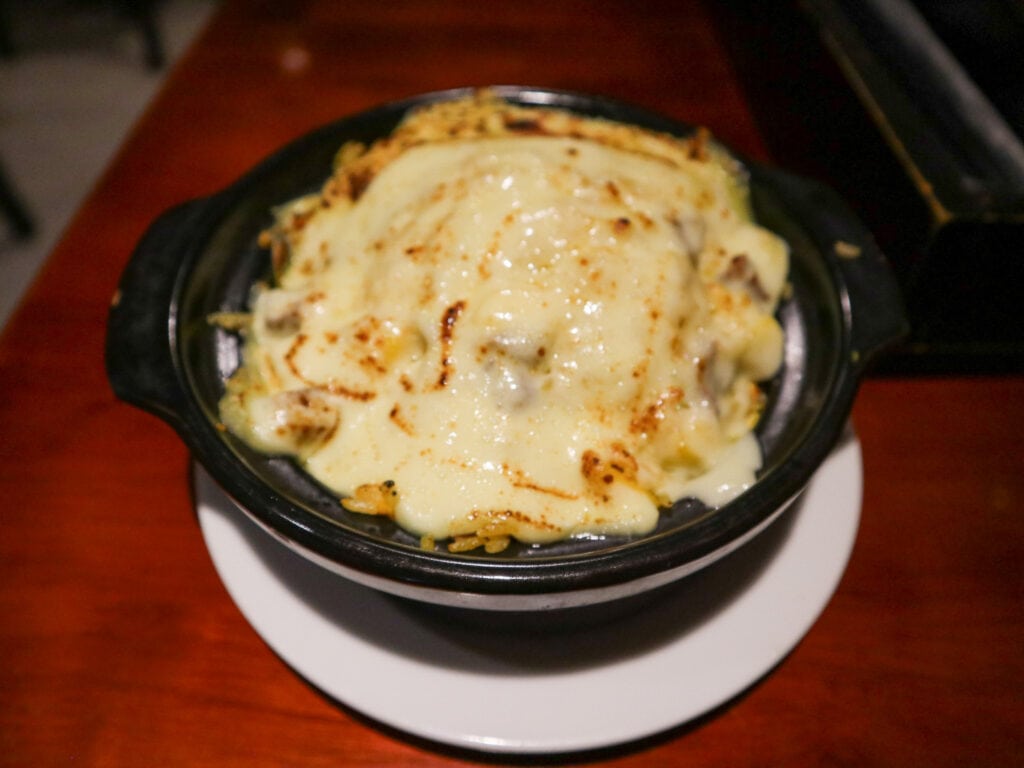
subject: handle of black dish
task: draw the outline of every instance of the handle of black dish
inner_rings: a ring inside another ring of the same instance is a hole
[[[108,378],[115,394],[121,399],[153,413],[179,428],[185,392],[176,367],[172,320],[176,305],[172,300],[186,252],[189,223],[203,210],[203,200],[196,200],[177,206],[164,213],[151,224],[136,247],[123,273],[109,310],[106,342],[106,365]]]
[[[813,194],[827,200],[830,208],[838,212],[837,221],[841,224],[832,243],[822,243],[823,248],[830,248],[837,267],[844,279],[849,299],[849,310],[852,316],[852,346],[853,362],[863,368],[876,356],[895,345],[908,335],[909,327],[901,291],[890,263],[875,242],[873,237],[835,193],[826,187],[814,186]]]
[[[892,268],[871,234],[837,194],[828,186],[772,169],[771,182],[794,208],[799,220],[807,223],[812,237],[821,252],[831,259],[845,286],[848,299],[847,310],[851,317],[851,362],[856,370],[863,370],[876,356],[900,342],[909,332],[902,294]]]

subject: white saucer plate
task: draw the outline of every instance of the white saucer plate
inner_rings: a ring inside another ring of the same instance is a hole
[[[801,640],[827,605],[844,571],[856,537],[861,506],[862,472],[859,442],[850,429],[801,496],[772,526],[738,551],[669,588],[638,611],[590,628],[541,632],[491,631],[435,614],[428,609],[348,581],[303,559],[251,522],[198,466],[195,473],[198,519],[215,568],[240,611],[268,645],[303,678],[335,700],[384,725],[433,742],[486,752],[546,754],[601,749],[655,735],[701,716],[735,697],[772,670]]]

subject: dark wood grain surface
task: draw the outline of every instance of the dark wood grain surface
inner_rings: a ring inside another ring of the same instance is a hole
[[[708,127],[738,150],[762,161],[802,156],[800,171],[819,171],[846,194],[857,188],[819,145],[787,146],[784,125],[807,125],[784,98],[773,115],[751,94],[750,61],[759,63],[768,92],[822,88],[823,53],[810,45],[786,49],[749,33],[740,57],[734,33],[758,28],[757,5],[667,1],[363,2],[230,0],[173,74],[72,224],[0,340],[0,763],[5,765],[436,766],[487,762],[487,756],[452,752],[384,729],[329,701],[289,671],[246,623],[215,574],[194,517],[187,450],[161,421],[115,400],[105,380],[103,350],[107,306],[131,250],[153,218],[173,204],[217,190],[283,143],[325,122],[393,98],[459,85],[525,83],[608,94]],[[832,602],[795,651],[752,689],[707,717],[645,742],[571,759],[624,766],[743,765],[1019,765],[1024,758],[1024,378],[870,378],[863,387],[852,418],[863,447],[865,482],[861,529],[849,568]],[[877,214],[878,200],[853,200],[869,221]],[[813,83],[779,80],[804,69]]]

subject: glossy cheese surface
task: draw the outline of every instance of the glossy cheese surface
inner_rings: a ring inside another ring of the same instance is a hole
[[[741,183],[728,165],[710,155],[641,153],[629,142],[596,140],[578,133],[487,131],[466,139],[417,141],[390,153],[358,190],[330,181],[322,193],[286,206],[272,239],[286,258],[275,285],[256,293],[246,334],[245,364],[231,381],[221,409],[227,426],[261,450],[294,455],[352,511],[389,515],[425,541],[448,539],[454,551],[484,546],[497,551],[511,538],[541,543],[579,534],[642,533],[655,527],[659,507],[690,494],[715,507],[751,485],[761,458],[751,432],[764,399],[755,382],[770,377],[781,363],[782,333],[773,315],[787,272],[787,248],[779,238],[749,221]]]

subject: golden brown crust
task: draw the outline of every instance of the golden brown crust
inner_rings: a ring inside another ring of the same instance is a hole
[[[375,484],[364,484],[357,487],[351,496],[343,498],[339,501],[345,509],[357,513],[393,517],[398,503],[398,492],[393,481],[386,481]]]

